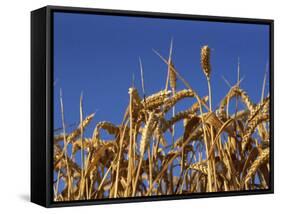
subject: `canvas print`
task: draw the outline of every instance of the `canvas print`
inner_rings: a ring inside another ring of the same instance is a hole
[[[53,136],[52,193],[54,202],[161,196],[207,194],[215,192],[266,190],[271,187],[270,178],[271,167],[270,160],[270,26],[265,24],[208,21],[147,17],[119,16],[99,14],[62,12],[53,13]]]

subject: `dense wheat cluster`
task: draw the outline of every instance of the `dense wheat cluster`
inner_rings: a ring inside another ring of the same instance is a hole
[[[270,149],[269,116],[270,98],[263,95],[259,103],[253,103],[248,95],[240,86],[239,82],[230,88],[216,109],[212,109],[211,96],[211,66],[210,49],[207,45],[201,48],[201,60],[202,72],[197,75],[205,74],[209,90],[204,97],[200,97],[194,88],[178,72],[172,62],[171,54],[167,60],[157,53],[168,67],[166,88],[154,94],[147,96],[141,96],[139,91],[133,87],[129,88],[129,93],[124,95],[124,100],[128,100],[128,107],[120,124],[114,124],[109,121],[101,121],[97,123],[91,137],[84,136],[84,132],[87,127],[94,119],[94,113],[85,117],[83,113],[82,96],[80,102],[80,119],[79,126],[70,133],[66,133],[64,121],[63,100],[61,96],[62,132],[54,135],[54,159],[53,163],[54,175],[53,187],[55,201],[83,200],[143,196],[168,195],[263,189],[267,189],[270,185]],[[230,109],[232,104],[231,100],[243,103],[244,108],[230,113]],[[186,103],[187,108],[182,111],[176,111],[178,102]],[[104,132],[112,136],[112,140],[103,140]],[[181,127],[180,136],[174,135],[175,127]],[[177,91],[177,85],[180,80],[185,89]],[[76,159],[78,153],[82,160],[78,163]],[[143,94],[144,92],[144,82],[142,78]],[[200,56],[197,60],[200,64]]]

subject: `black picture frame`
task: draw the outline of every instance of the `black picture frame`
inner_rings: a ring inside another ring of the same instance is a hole
[[[163,13],[118,10],[98,9],[72,7],[52,6],[47,6],[31,12],[31,202],[47,207],[54,207],[82,205],[136,202],[167,200],[199,198],[216,197],[235,196],[261,194],[274,193],[274,99],[274,21],[267,19],[257,19],[210,16]],[[53,89],[52,85],[53,79],[53,12],[79,13],[96,14],[119,16],[127,16],[157,18],[182,19],[204,21],[210,21],[230,23],[241,23],[264,24],[270,26],[270,59],[269,63],[270,69],[270,143],[270,162],[271,166],[270,175],[270,188],[266,190],[231,192],[204,193],[187,195],[180,195],[158,196],[110,199],[82,201],[58,202],[53,202],[52,198],[52,178],[53,174],[52,165],[53,152],[52,143],[53,137],[52,133],[53,127]]]

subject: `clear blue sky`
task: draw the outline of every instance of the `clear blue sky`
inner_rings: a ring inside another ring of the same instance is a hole
[[[256,103],[260,98],[263,79],[266,65],[269,60],[269,25],[227,23],[196,21],[160,19],[152,18],[126,17],[68,13],[55,12],[54,17],[54,127],[61,127],[61,118],[59,102],[59,90],[62,88],[66,123],[71,124],[79,121],[79,98],[82,91],[84,96],[84,112],[86,116],[93,112],[97,112],[93,122],[89,129],[88,134],[93,131],[94,126],[98,121],[107,120],[117,124],[121,122],[126,107],[128,103],[128,89],[132,83],[132,75],[135,74],[135,84],[141,95],[141,87],[138,57],[142,59],[144,71],[146,91],[148,95],[164,88],[167,67],[151,49],[155,49],[166,57],[168,56],[170,41],[173,36],[174,43],[173,58],[176,68],[201,96],[207,95],[207,84],[200,65],[200,48],[207,43],[212,50],[211,60],[212,68],[212,75],[213,104],[215,108],[229,89],[221,77],[224,76],[231,84],[235,83],[237,76],[237,60],[240,56],[241,68],[241,77],[245,77],[242,86]],[[181,108],[192,104],[193,100],[183,104]],[[183,85],[179,82],[179,89],[184,89]]]
[[[59,90],[62,89],[66,124],[71,124],[79,121],[79,101],[81,92],[83,91],[84,101],[84,116],[97,112],[94,120],[85,133],[90,138],[96,122],[107,120],[120,125],[129,100],[128,89],[132,84],[132,76],[135,75],[135,85],[141,94],[140,72],[138,58],[142,59],[144,70],[146,92],[147,96],[164,88],[166,75],[167,67],[151,49],[155,49],[167,58],[168,55],[171,37],[174,41],[173,61],[177,70],[192,86],[201,96],[207,95],[207,83],[200,64],[200,48],[207,44],[212,50],[211,60],[212,68],[211,76],[213,96],[213,108],[217,107],[220,101],[229,89],[221,77],[223,76],[233,85],[237,79],[237,62],[239,56],[241,64],[241,77],[246,77],[240,86],[246,90],[254,102],[258,102],[260,98],[263,79],[266,65],[269,60],[269,26],[265,25],[226,23],[199,21],[175,20],[133,17],[106,16],[99,15],[54,12],[54,19],[54,128],[62,127],[59,100]],[[181,110],[193,104],[194,100],[187,100],[177,105],[177,110]],[[176,136],[181,135],[181,128],[176,129]],[[178,81],[178,90],[185,87]],[[268,91],[268,79],[267,81],[266,94]],[[80,164],[80,156],[78,155],[77,160]],[[60,191],[64,187],[61,182]],[[72,126],[68,131],[74,130]]]

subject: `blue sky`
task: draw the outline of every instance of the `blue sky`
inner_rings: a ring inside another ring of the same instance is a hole
[[[223,75],[232,85],[237,81],[237,66],[238,56],[240,60],[240,75],[245,78],[240,86],[246,90],[252,100],[257,103],[260,99],[262,86],[266,65],[269,60],[269,25],[229,23],[200,21],[174,20],[152,18],[130,17],[110,16],[87,14],[54,12],[54,129],[62,127],[59,99],[59,92],[62,88],[64,105],[65,121],[67,125],[78,123],[80,119],[79,110],[79,100],[82,91],[84,99],[84,116],[96,112],[95,118],[84,134],[91,137],[96,122],[107,120],[120,125],[129,100],[128,89],[132,84],[132,77],[135,76],[135,86],[142,96],[139,63],[139,56],[143,62],[146,96],[165,88],[167,67],[151,49],[155,49],[160,52],[164,57],[168,57],[170,42],[172,37],[174,42],[173,61],[177,70],[192,86],[201,96],[208,95],[206,79],[201,69],[200,60],[200,50],[202,46],[207,44],[212,50],[211,58],[212,70],[211,76],[213,100],[213,108],[216,108],[229,89],[229,88],[222,78]],[[195,100],[189,99],[179,103],[176,110],[182,110],[193,104]],[[182,130],[176,127],[176,137],[181,135]],[[183,89],[182,83],[178,80],[178,90]],[[267,78],[266,93],[268,93],[268,82]],[[69,127],[68,131],[72,130],[76,127]],[[80,162],[79,154],[76,161]]]
[[[54,93],[54,128],[61,127],[59,100],[59,89],[62,88],[65,111],[65,118],[67,125],[79,121],[79,98],[82,91],[84,96],[84,114],[87,115],[93,112],[97,112],[93,125],[98,121],[107,120],[117,123],[121,122],[126,107],[128,103],[128,89],[132,83],[132,76],[135,75],[135,84],[141,95],[141,85],[138,58],[141,57],[144,69],[146,92],[149,95],[164,88],[167,67],[151,49],[155,49],[167,58],[171,37],[174,41],[173,60],[176,68],[198,93],[202,96],[207,94],[207,86],[205,78],[200,66],[200,48],[207,43],[212,50],[211,62],[212,66],[212,76],[213,104],[215,108],[229,88],[223,80],[222,75],[232,84],[237,80],[237,61],[239,56],[241,65],[241,77],[245,77],[242,86],[254,101],[259,101],[266,64],[269,59],[269,25],[227,23],[199,21],[175,20],[134,17],[107,16],[101,15],[54,12],[54,78],[55,82]],[[185,87],[179,82],[178,90]]]

